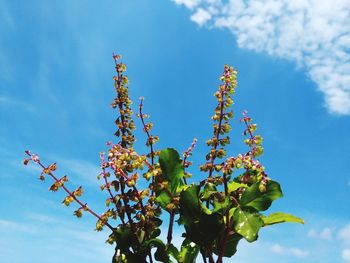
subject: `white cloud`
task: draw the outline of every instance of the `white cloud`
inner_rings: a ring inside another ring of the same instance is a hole
[[[342,257],[345,261],[346,262],[350,262],[350,249],[346,249],[342,251]]]
[[[341,240],[345,243],[344,244],[350,247],[350,224],[348,224],[348,225],[344,227],[341,229],[340,230],[338,235],[340,240]]]
[[[191,9],[197,6],[201,1],[202,0],[171,0],[174,2],[179,5],[185,5],[186,7]]]
[[[332,1],[322,0],[296,0],[292,1],[284,0],[279,1],[273,0],[232,0],[228,1],[220,0],[202,0],[198,1],[172,0],[178,4],[182,4],[194,11],[190,19],[200,26],[206,24],[210,26],[229,29],[235,35],[238,46],[242,48],[264,53],[294,62],[297,66],[306,70],[310,78],[317,84],[319,89],[325,95],[325,105],[330,112],[338,114],[350,115],[350,54],[349,50],[350,44],[350,0],[336,0]]]
[[[35,232],[33,228],[31,226],[24,224],[23,224],[13,221],[8,220],[0,219],[0,230],[5,231],[13,231],[30,233]]]
[[[30,212],[30,213],[27,214],[27,218],[32,221],[39,222],[43,224],[54,224],[59,223],[58,219],[55,218],[55,217],[45,214],[39,214]]]
[[[305,257],[309,255],[309,253],[308,251],[297,248],[290,248],[284,247],[278,244],[275,244],[269,249],[274,253],[282,255],[299,257],[300,258]]]
[[[210,20],[212,16],[211,13],[201,8],[198,8],[194,14],[192,15],[190,19],[194,22],[201,26],[205,24],[208,20]]]
[[[322,231],[318,232],[316,230],[312,229],[308,232],[308,236],[314,238],[316,238],[326,240],[332,240],[333,238],[333,233],[332,229],[328,228],[324,228]]]
[[[30,257],[36,259],[35,262],[45,262],[44,259],[59,251],[64,251],[66,254],[55,254],[54,262],[108,262],[111,258],[114,252],[114,247],[104,243],[110,233],[107,231],[97,232],[93,230],[91,225],[85,221],[79,221],[57,220],[49,215],[43,214],[30,214],[29,217],[25,216],[22,220],[0,220],[0,231],[2,238],[0,241],[0,253],[7,263],[11,258],[11,262],[26,262],[23,257],[30,252]],[[25,247],[21,246],[22,253],[13,253],[14,248],[26,243]]]
[[[350,263],[350,224],[346,225],[346,226],[339,230],[338,237],[342,242],[343,243],[342,258],[343,258],[345,262],[349,262]]]

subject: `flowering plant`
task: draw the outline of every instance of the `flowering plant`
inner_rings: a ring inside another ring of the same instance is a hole
[[[257,127],[245,111],[240,121],[245,125],[245,143],[249,148],[247,152],[236,156],[226,157],[226,148],[230,143],[229,133],[231,129],[229,121],[234,116],[231,107],[233,103],[232,96],[235,92],[237,71],[226,64],[220,79],[221,83],[214,95],[217,101],[213,117],[213,136],[205,143],[211,148],[199,170],[207,174],[199,183],[188,182],[191,175],[186,169],[192,164],[189,159],[198,140],[194,139],[192,145],[180,155],[174,148],[159,150],[154,149],[159,137],[151,133],[153,124],[147,120],[149,116],[143,113],[143,98],[140,99],[137,116],[141,121],[149,152],[145,154],[139,154],[133,147],[135,140],[133,133],[135,127],[128,90],[128,78],[126,74],[126,65],[120,61],[120,55],[113,55],[116,72],[114,83],[116,95],[111,106],[119,112],[115,123],[117,127],[115,134],[119,140],[117,143],[107,142],[108,152],[100,154],[101,172],[97,178],[102,182],[101,189],[107,193],[106,205],[107,209],[103,214],[97,213],[81,200],[83,190],[81,186],[72,191],[67,188],[68,176],[58,177],[54,174],[57,168],[56,162],[47,166],[42,163],[39,156],[29,151],[24,151],[28,157],[23,161],[26,166],[30,160],[36,163],[43,169],[39,179],[44,180],[47,176],[54,180],[49,190],[54,191],[61,189],[67,194],[62,203],[67,206],[75,202],[78,206],[73,215],[80,218],[85,211],[97,218],[96,230],[100,231],[107,227],[111,232],[106,242],[116,245],[112,263],[154,262],[152,261],[189,263],[194,262],[200,253],[204,263],[223,262],[223,257],[232,257],[236,252],[239,241],[244,238],[249,242],[257,241],[259,230],[263,227],[284,222],[304,223],[301,219],[290,214],[274,213],[267,216],[261,213],[269,208],[273,201],[283,196],[279,183],[270,179],[267,175],[264,167],[257,158],[263,153],[262,136],[255,134]],[[184,226],[183,241],[179,248],[173,244],[173,228],[175,223]],[[169,218],[167,228],[162,227],[165,212]],[[147,187],[140,190],[140,180],[148,181]],[[166,231],[166,240],[160,239],[161,231]]]

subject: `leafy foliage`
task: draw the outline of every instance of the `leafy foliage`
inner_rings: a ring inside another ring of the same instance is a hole
[[[252,242],[257,240],[261,228],[271,225],[286,222],[303,223],[303,220],[295,216],[278,212],[267,216],[261,214],[268,209],[274,201],[283,196],[279,183],[270,179],[267,175],[264,167],[257,158],[263,153],[262,137],[255,134],[257,127],[244,111],[241,121],[245,126],[244,134],[247,138],[243,141],[248,147],[247,152],[236,156],[227,157],[226,147],[230,142],[229,133],[231,129],[229,121],[234,116],[231,108],[236,85],[236,70],[226,65],[220,78],[221,83],[214,95],[218,101],[213,114],[213,136],[206,142],[210,149],[199,169],[206,174],[200,182],[186,182],[192,175],[185,170],[192,164],[188,159],[192,154],[196,143],[196,138],[188,149],[181,155],[173,148],[167,148],[157,152],[155,145],[159,138],[151,133],[153,123],[147,121],[149,116],[143,113],[143,97],[140,101],[139,111],[136,115],[141,121],[143,129],[147,137],[145,145],[149,147],[150,152],[139,155],[134,148],[135,138],[133,134],[135,127],[128,90],[128,78],[125,74],[127,66],[120,61],[120,55],[114,55],[116,73],[114,80],[116,96],[111,105],[119,112],[115,122],[117,128],[115,134],[119,139],[117,143],[108,142],[108,154],[100,153],[101,173],[97,178],[102,181],[101,188],[107,195],[106,204],[107,210],[100,214],[89,208],[87,204],[81,201],[83,190],[81,186],[72,192],[65,186],[68,182],[67,175],[60,178],[53,175],[57,168],[56,163],[44,167],[38,155],[25,151],[28,158],[23,161],[26,166],[32,160],[43,169],[38,179],[44,180],[48,176],[55,180],[49,189],[55,192],[61,188],[67,195],[62,202],[68,207],[74,202],[79,206],[74,213],[79,219],[86,211],[97,218],[96,230],[100,231],[106,227],[111,230],[107,243],[115,245],[115,253],[112,259],[113,263],[129,262],[167,262],[194,263],[200,253],[204,262],[221,263],[224,257],[231,257],[236,253],[238,243],[242,239]],[[175,224],[183,226],[184,231],[182,244],[178,249],[173,242],[173,229]],[[163,211],[169,216],[166,243],[161,238]],[[141,177],[149,184],[145,189],[139,189]]]

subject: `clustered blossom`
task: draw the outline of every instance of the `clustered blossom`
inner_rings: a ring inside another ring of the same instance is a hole
[[[119,112],[119,117],[114,121],[117,127],[117,131],[114,133],[117,137],[121,136],[122,142],[122,147],[132,147],[135,139],[132,133],[136,128],[132,117],[133,112],[131,108],[132,101],[129,97],[128,85],[129,81],[127,76],[125,75],[126,69],[126,65],[118,60],[122,57],[119,55],[113,55],[115,63],[115,68],[117,75],[113,77],[114,81],[114,85],[117,96],[111,104],[112,108],[118,108]]]
[[[231,96],[235,92],[235,88],[237,84],[236,78],[237,72],[231,67],[225,65],[223,74],[220,79],[222,83],[214,95],[217,99],[217,103],[212,120],[214,121],[213,128],[213,136],[205,143],[211,147],[210,151],[206,156],[206,163],[200,166],[200,170],[208,173],[208,177],[200,183],[206,188],[215,192],[215,194],[203,195],[201,199],[207,203],[207,208],[214,207],[223,200],[227,199],[231,203],[233,207],[239,207],[238,201],[246,189],[255,183],[259,182],[259,192],[265,192],[268,181],[268,178],[265,172],[265,168],[255,158],[263,153],[262,138],[260,135],[254,135],[257,125],[251,123],[252,119],[248,116],[245,110],[241,122],[245,123],[246,127],[244,135],[249,137],[243,141],[251,148],[246,154],[240,154],[235,157],[229,157],[224,161],[218,162],[215,160],[224,158],[227,153],[224,147],[231,143],[228,135],[231,129],[229,121],[233,116],[233,112],[229,110],[233,103]],[[224,243],[229,233],[236,233],[232,227],[232,218],[230,219],[229,209],[224,212],[224,217],[226,221],[225,228],[225,236],[219,241]],[[238,170],[244,169],[243,175],[238,176],[238,182],[231,181],[234,170]],[[223,185],[223,191],[217,191],[219,185]],[[210,248],[207,252],[209,254],[209,261],[214,262],[210,257],[211,252]],[[222,254],[220,254],[217,262],[222,262]],[[217,174],[213,175],[214,170]]]
[[[155,147],[153,145],[159,141],[159,137],[157,135],[153,135],[149,132],[152,130],[153,124],[152,122],[145,123],[147,122],[145,120],[150,118],[151,117],[147,114],[144,114],[143,111],[143,104],[144,98],[140,96],[139,112],[140,113],[136,114],[136,117],[140,118],[143,126],[143,130],[146,134],[147,135],[146,146],[150,147],[150,153],[146,155],[151,159],[151,164],[154,165],[154,158],[157,156],[159,156],[159,151],[155,151],[153,147]]]
[[[206,156],[207,162],[199,168],[203,171],[209,172],[209,177],[212,177],[214,170],[219,171],[221,170],[222,166],[221,164],[215,164],[215,158],[221,159],[226,155],[226,151],[223,147],[231,142],[229,136],[222,137],[226,134],[230,132],[231,128],[229,121],[233,117],[233,113],[230,109],[233,103],[232,96],[234,94],[237,83],[237,71],[227,65],[224,66],[224,71],[220,79],[222,83],[219,88],[214,94],[216,98],[218,103],[215,109],[212,119],[214,121],[213,128],[213,137],[206,141],[208,146],[211,146],[211,150]]]
[[[139,155],[134,151],[133,146],[135,139],[133,133],[135,126],[132,119],[131,100],[128,93],[128,79],[125,74],[126,68],[125,64],[119,61],[121,57],[118,55],[114,55],[117,75],[114,77],[116,94],[112,107],[118,109],[119,115],[116,120],[117,130],[115,135],[121,139],[118,143],[114,144],[110,142],[108,144],[109,148],[106,157],[104,153],[100,154],[102,172],[98,177],[99,179],[103,178],[104,182],[101,186],[101,190],[106,190],[110,196],[106,200],[106,206],[109,207],[112,203],[114,208],[109,208],[102,218],[103,220],[98,220],[96,229],[101,230],[110,217],[114,219],[120,218],[123,227],[129,227],[136,234],[141,232],[145,233],[144,238],[148,239],[150,234],[155,226],[152,220],[153,216],[161,214],[159,208],[154,205],[154,196],[151,196],[148,189],[138,190],[137,186],[141,171],[147,166],[148,171],[143,175],[147,179],[160,173],[158,168],[154,165],[155,153],[152,146],[158,140],[158,136],[151,136],[149,132],[152,126],[151,123],[145,125],[144,118],[149,117],[142,113],[142,99],[140,106],[140,116],[146,133],[148,138],[146,144],[152,148],[151,155],[151,162],[150,164],[146,155]],[[113,240],[113,234],[108,241],[110,244]]]
[[[194,138],[189,148],[185,151],[184,151],[182,155],[183,155],[183,165],[186,169],[187,168],[193,163],[188,161],[187,162],[187,158],[191,156],[194,149],[197,143],[197,139],[195,138]]]
[[[54,192],[61,188],[68,194],[62,202],[64,205],[68,206],[72,203],[75,202],[79,205],[78,209],[74,211],[74,215],[80,218],[83,211],[87,211],[100,221],[104,217],[97,214],[97,213],[89,208],[86,203],[83,203],[79,198],[83,193],[83,189],[80,185],[75,191],[71,191],[64,185],[68,182],[68,178],[65,174],[62,178],[59,178],[53,174],[57,169],[56,163],[51,164],[46,166],[42,163],[38,155],[31,152],[27,150],[25,154],[30,157],[24,160],[24,165],[28,165],[29,161],[32,161],[38,164],[42,169],[39,179],[43,181],[45,180],[45,175],[49,175],[55,182],[49,187],[49,190]],[[105,224],[109,229],[113,230],[113,228],[106,220]]]
[[[197,139],[195,138],[194,138],[190,146],[187,150],[183,152],[182,157],[183,155],[183,166],[184,168],[188,168],[192,163],[191,161],[187,161],[187,159],[191,156],[192,156],[193,151],[197,143]],[[186,178],[188,178],[192,176],[192,174],[186,171],[184,173],[184,182],[187,183]]]
[[[153,123],[151,121],[147,122],[146,123],[146,119],[148,119],[151,117],[147,114],[143,114],[143,105],[144,97],[140,97],[139,110],[138,114],[136,114],[136,117],[140,118],[143,127],[143,131],[144,131],[147,137],[146,142],[146,146],[150,148],[150,152],[146,155],[150,160],[150,165],[148,165],[148,169],[147,172],[143,173],[143,177],[148,181],[152,178],[152,181],[150,185],[150,188],[152,191],[151,195],[154,196],[155,178],[156,176],[160,175],[160,168],[158,163],[155,163],[155,158],[160,155],[160,151],[156,151],[154,148],[154,144],[158,142],[160,138],[156,135],[151,135],[151,131],[153,127]]]
[[[257,124],[252,123],[252,118],[247,116],[247,111],[243,111],[243,118],[240,119],[240,121],[245,123],[246,127],[244,134],[249,137],[243,141],[250,147],[250,151],[246,152],[245,158],[249,158],[250,162],[245,165],[246,173],[242,176],[241,181],[245,183],[246,182],[259,182],[259,190],[265,193],[267,184],[269,179],[266,174],[264,166],[261,165],[258,160],[255,160],[254,158],[261,155],[263,151],[262,143],[263,139],[260,135],[256,135],[254,134],[257,128]]]

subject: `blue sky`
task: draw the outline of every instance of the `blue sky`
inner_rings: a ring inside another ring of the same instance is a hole
[[[105,150],[105,141],[113,139],[115,114],[108,105],[113,99],[113,67],[112,52],[121,53],[127,66],[130,80],[130,93],[136,104],[140,96],[145,96],[145,109],[155,124],[154,131],[161,138],[157,148],[175,147],[180,151],[186,150],[195,136],[199,141],[193,157],[194,164],[201,164],[208,149],[203,142],[212,135],[210,117],[215,104],[213,94],[218,84],[218,78],[225,62],[234,66],[239,70],[234,109],[236,116],[232,123],[234,140],[228,152],[235,154],[244,151],[242,132],[244,128],[237,119],[245,108],[258,124],[259,132],[264,138],[265,153],[261,160],[264,164],[270,177],[281,182],[285,197],[274,204],[272,211],[291,212],[305,219],[306,225],[281,225],[262,230],[259,240],[253,244],[241,243],[236,258],[226,262],[247,263],[284,262],[321,263],[350,262],[350,151],[350,62],[349,0],[325,1],[263,1],[185,0],[112,0],[94,4],[86,1],[31,1],[1,0],[0,5],[0,177],[0,256],[5,263],[49,262],[109,262],[114,249],[103,243],[108,232],[94,233],[94,219],[87,216],[78,221],[72,215],[73,209],[61,206],[64,194],[60,192],[54,194],[48,191],[49,182],[41,183],[37,180],[39,170],[33,166],[22,167],[23,151],[29,149],[39,154],[46,164],[57,161],[60,173],[69,175],[72,185],[84,184],[86,191],[84,197],[91,206],[102,212],[105,195],[100,192],[96,176],[99,171],[99,152]],[[143,152],[143,135],[139,128],[136,134],[138,138],[137,150]],[[204,176],[194,170],[196,178]]]

